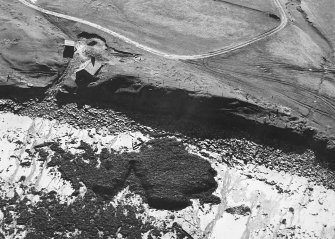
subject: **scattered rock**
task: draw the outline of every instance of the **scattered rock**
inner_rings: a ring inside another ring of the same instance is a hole
[[[239,206],[228,208],[225,210],[227,213],[245,216],[250,215],[251,211],[251,210],[248,206],[242,205]]]

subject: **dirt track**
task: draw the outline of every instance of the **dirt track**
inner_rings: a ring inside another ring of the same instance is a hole
[[[169,54],[139,43],[139,42],[130,39],[118,33],[99,25],[82,19],[51,11],[46,10],[31,3],[25,0],[17,0],[26,6],[46,14],[58,17],[77,22],[87,25],[100,30],[122,40],[127,43],[135,46],[143,50],[166,58],[180,60],[192,60],[205,58],[227,53],[244,47],[268,37],[282,30],[286,26],[288,19],[284,10],[282,6],[278,0],[273,0],[278,8],[280,13],[281,21],[280,25],[273,29],[252,38],[246,41],[238,43],[232,46],[224,47],[218,50],[207,53],[196,55],[181,55]]]

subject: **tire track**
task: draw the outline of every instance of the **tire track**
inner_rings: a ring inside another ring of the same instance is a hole
[[[264,39],[282,30],[288,23],[288,19],[285,11],[279,0],[273,0],[275,4],[278,8],[280,13],[281,22],[279,26],[266,32],[252,38],[246,41],[238,43],[233,46],[224,47],[218,50],[212,51],[204,54],[190,55],[183,55],[169,54],[165,52],[149,47],[129,38],[111,30],[97,24],[75,17],[47,10],[33,4],[25,0],[16,0],[28,7],[36,10],[43,13],[57,17],[66,19],[72,21],[81,23],[92,27],[107,33],[127,43],[135,46],[138,48],[156,55],[164,57],[169,59],[182,60],[198,59],[207,58],[213,56],[224,54],[237,50]]]
[[[254,11],[265,14],[269,15],[270,13],[271,12],[266,12],[266,11],[250,7],[235,3],[224,0],[212,0],[214,1],[221,2],[226,4],[231,5],[235,7],[243,8],[244,9]]]
[[[329,98],[322,96],[317,93],[317,91],[310,90],[309,88],[296,85],[292,83],[286,82],[279,80],[274,77],[265,77],[263,76],[262,78],[273,82],[280,83],[278,84],[289,86],[293,88],[297,89],[301,92],[303,92],[310,96],[315,98],[315,99],[320,101],[324,103],[324,105],[328,106],[328,107],[335,115],[335,107],[331,100],[329,100]],[[318,111],[324,115],[330,117],[330,118],[335,120],[334,116],[333,116],[327,112],[320,109],[316,109],[315,110],[313,106],[308,106],[316,111]],[[293,99],[292,97],[288,97],[287,95],[277,91],[277,93],[281,94],[288,98]],[[255,75],[249,74],[244,73],[245,76],[251,76],[255,77]],[[296,102],[300,102],[305,105],[308,105],[304,103],[296,100]],[[231,72],[234,73],[236,72]]]
[[[288,98],[301,106],[302,106],[311,110],[311,109],[327,117],[335,120],[334,113],[335,115],[335,105],[332,100],[328,97],[319,95],[318,93],[308,88],[288,82],[282,81],[274,77],[266,76],[262,76],[262,79],[269,81],[274,82],[294,88],[305,94],[310,96],[324,103],[330,109],[332,113],[326,111],[316,107],[312,106],[300,101],[280,92],[276,92]],[[197,61],[189,61],[189,63],[194,65],[198,68],[203,69],[206,71],[219,76],[223,76],[238,82],[241,84],[246,84],[246,82],[231,74],[239,74],[245,77],[258,77],[258,75],[252,74],[247,73],[239,71],[235,71],[224,69],[216,68],[209,65],[209,60],[204,58],[201,62]]]
[[[269,80],[273,82],[279,83],[283,85],[286,85],[299,90],[302,92],[305,92],[313,96],[317,99],[320,100],[330,107],[335,114],[335,105],[331,99],[331,98],[325,96],[319,95],[318,91],[316,90],[314,91],[307,87],[304,87],[300,85],[296,85],[296,84],[284,81],[282,81],[275,77],[266,76],[262,76],[263,79],[265,79]],[[239,71],[234,71],[225,69],[213,68],[217,72],[227,71],[233,73],[237,73],[244,76],[248,77],[249,76],[258,77],[260,76],[251,73],[247,73]],[[203,61],[207,69],[213,69],[209,64],[207,59]]]

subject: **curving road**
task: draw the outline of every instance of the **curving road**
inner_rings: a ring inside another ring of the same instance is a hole
[[[240,43],[203,54],[189,55],[183,55],[169,54],[142,44],[136,41],[130,39],[118,33],[99,25],[82,19],[51,11],[44,9],[29,2],[25,0],[17,0],[20,2],[28,7],[29,7],[43,13],[57,17],[81,23],[97,29],[107,33],[125,42],[150,53],[170,59],[185,60],[194,60],[199,59],[206,58],[234,51],[266,38],[278,32],[283,29],[286,25],[288,21],[285,11],[282,6],[279,0],[273,0],[280,12],[281,24],[275,28],[264,33],[254,37],[246,41]]]

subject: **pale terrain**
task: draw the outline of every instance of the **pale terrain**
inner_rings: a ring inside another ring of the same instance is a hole
[[[279,238],[335,238],[335,131],[334,2],[330,0],[279,0],[283,13],[274,0],[160,1],[147,0],[107,1],[61,1],[36,0],[30,2],[44,9],[63,14],[65,18],[37,11],[17,0],[10,1],[0,0],[0,219],[0,238],[79,238],[162,238],[166,239]],[[80,84],[79,68],[93,60],[103,65],[85,86]],[[72,59],[63,57],[64,39],[73,40],[76,50]]]

